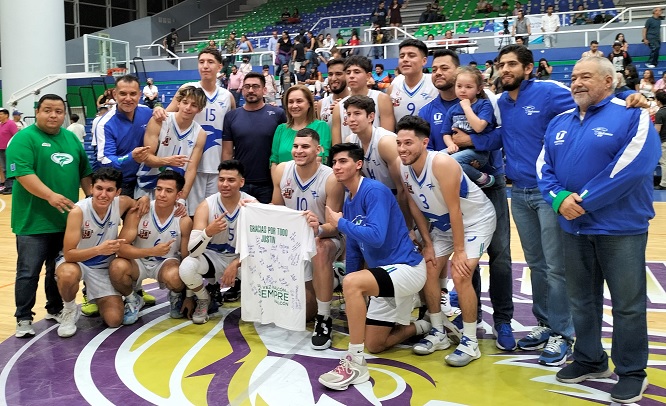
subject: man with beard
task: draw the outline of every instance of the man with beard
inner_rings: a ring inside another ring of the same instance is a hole
[[[255,197],[262,203],[270,203],[273,191],[269,162],[271,151],[273,136],[278,125],[287,122],[286,114],[283,109],[265,104],[263,97],[266,92],[264,75],[256,72],[251,72],[245,77],[242,89],[245,104],[240,108],[229,112],[225,118],[223,136],[223,160],[228,160],[234,158],[242,163],[245,169],[245,183],[241,190]]]
[[[327,63],[328,77],[328,84],[331,94],[325,98],[316,102],[316,106],[315,110],[319,115],[319,119],[326,122],[332,128],[332,120],[333,110],[337,104],[339,102],[348,96],[350,92],[347,86],[346,78],[344,70],[344,59],[337,59],[332,59]],[[338,140],[332,140],[332,145],[342,142],[339,138]]]
[[[493,204],[497,219],[495,231],[487,251],[490,259],[489,263],[490,285],[489,293],[493,309],[494,332],[496,336],[496,347],[506,351],[514,351],[516,344],[511,327],[514,307],[512,299],[513,285],[510,246],[510,220],[507,200],[503,158],[500,149],[491,151],[489,163],[481,169],[495,176],[496,183],[493,187],[482,189]],[[454,51],[446,49],[436,51],[433,58],[432,69],[432,80],[440,95],[420,110],[419,116],[429,122],[431,129],[428,149],[438,151],[446,148],[443,140],[441,128],[448,109],[458,102],[454,88],[456,71],[460,64],[458,56]],[[424,289],[425,298],[429,313],[442,311],[450,316],[452,312],[447,288],[448,280],[446,270],[436,270],[436,274],[430,275]],[[468,135],[460,133],[453,138],[460,146],[472,146]],[[473,283],[478,297],[480,296],[481,286],[480,273],[478,267],[474,274]]]

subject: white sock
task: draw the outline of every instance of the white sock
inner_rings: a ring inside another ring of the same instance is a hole
[[[317,303],[317,314],[324,316],[325,319],[330,317],[330,315],[331,301],[324,302],[317,299],[316,301]]]
[[[348,351],[352,356],[356,362],[361,363],[361,362],[364,358],[364,343],[358,344],[352,344],[350,343],[348,347]]]
[[[463,320],[463,335],[474,341],[477,341],[476,335],[477,323],[476,321],[472,322],[464,322]]]
[[[443,333],[445,333],[445,331],[443,325],[443,314],[440,310],[440,312],[430,314],[430,322],[433,328],[434,328]]]
[[[210,296],[208,292],[205,288],[206,287],[202,287],[199,291],[195,291],[194,293],[200,301],[201,300],[210,300]]]
[[[431,324],[425,320],[415,320],[413,324],[415,325],[416,331],[416,335],[421,335],[425,334],[429,332],[431,328]]]
[[[71,300],[73,301],[65,302],[64,303],[64,309],[67,310],[75,310],[77,305],[76,304],[75,300]]]
[[[448,292],[448,287],[447,289],[448,282],[448,278],[440,278],[440,288]]]

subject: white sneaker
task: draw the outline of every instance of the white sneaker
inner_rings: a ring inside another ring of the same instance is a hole
[[[445,316],[450,317],[460,314],[461,310],[457,307],[452,307],[450,301],[450,294],[445,291],[441,291],[440,307]]]
[[[15,337],[20,338],[22,338],[28,336],[33,336],[35,335],[35,331],[32,326],[32,321],[30,320],[20,320],[17,324],[16,332],[15,333]]]
[[[438,350],[443,350],[447,349],[452,345],[447,335],[432,327],[430,333],[413,346],[413,353],[420,355],[427,355],[432,353]]]
[[[76,323],[80,316],[80,311],[77,305],[75,308],[71,310],[63,309],[60,314],[60,325],[58,328],[57,332],[59,336],[65,338],[73,336],[77,330]]]
[[[449,366],[460,367],[468,365],[472,361],[482,357],[478,346],[478,342],[469,338],[464,336],[455,351],[445,357],[445,361]]]
[[[56,323],[61,323],[61,320],[63,311],[62,310],[59,313],[55,314],[47,313],[44,318],[46,320],[52,320],[58,322]]]
[[[197,306],[192,316],[192,322],[195,324],[205,324],[209,320],[208,309],[210,303],[210,299],[197,299]]]
[[[345,390],[351,385],[361,384],[367,382],[370,376],[366,361],[363,358],[360,363],[356,361],[352,355],[347,353],[345,357],[341,359],[339,365],[331,371],[324,374],[319,377],[319,382],[323,385],[331,389],[338,390]]]

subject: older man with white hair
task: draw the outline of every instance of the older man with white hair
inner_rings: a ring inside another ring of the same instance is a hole
[[[646,372],[648,349],[646,302],[645,254],[649,219],[654,218],[652,174],[660,155],[660,141],[646,110],[626,108],[626,102],[613,97],[616,79],[613,65],[604,58],[587,57],[577,61],[571,76],[571,92],[577,107],[564,112],[553,119],[547,129],[542,152],[537,162],[538,184],[545,199],[559,215],[559,223],[564,232],[563,241],[567,288],[573,321],[577,335],[572,362],[557,373],[556,380],[566,383],[578,383],[588,379],[609,377],[608,357],[601,343],[604,282],[608,285],[612,303],[613,327],[611,357],[619,379],[610,392],[611,400],[621,403],[639,402],[648,384]]]

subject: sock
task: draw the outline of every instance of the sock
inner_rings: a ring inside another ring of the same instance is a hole
[[[203,287],[198,291],[195,291],[194,293],[200,301],[201,300],[210,300],[210,296],[207,290]]]
[[[330,318],[330,315],[331,301],[324,302],[317,299],[317,314],[324,316],[324,319],[329,318]]]
[[[425,320],[419,320],[413,321],[416,329],[416,335],[421,335],[425,334],[429,332],[431,328],[431,324]]]
[[[448,293],[448,287],[447,289],[448,282],[448,278],[440,278],[440,286],[441,290],[442,290]]]
[[[445,331],[443,325],[443,314],[440,310],[440,312],[430,314],[430,322],[432,326],[432,328],[434,328],[443,333],[445,333]]]
[[[361,363],[364,358],[364,343],[358,344],[352,344],[350,343],[348,347],[348,351],[352,356],[355,362]]]
[[[476,335],[477,323],[476,321],[472,322],[464,322],[463,320],[463,335],[474,341],[477,341]]]
[[[73,310],[76,308],[76,304],[75,300],[74,300],[67,302],[65,300],[64,305],[64,309],[67,310]]]

